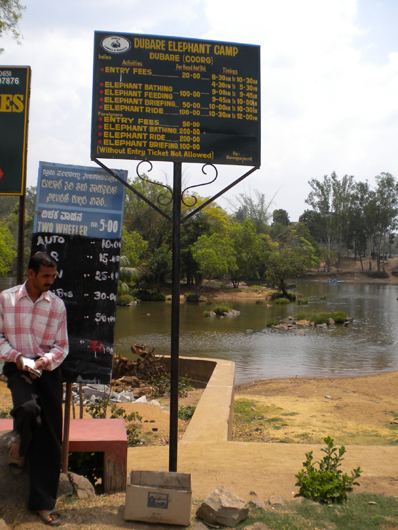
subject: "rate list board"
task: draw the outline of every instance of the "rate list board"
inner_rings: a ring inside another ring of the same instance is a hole
[[[70,351],[62,366],[64,382],[85,382],[109,384],[111,380],[114,336],[124,202],[126,187],[103,170],[96,168],[40,162],[32,243],[32,253],[43,251],[49,253],[57,262],[57,277],[51,290],[64,301],[67,311],[67,316]],[[127,171],[114,170],[122,180],[127,180]]]
[[[260,166],[260,46],[211,41],[117,33],[95,32],[91,151],[91,159],[101,158],[174,161]]]

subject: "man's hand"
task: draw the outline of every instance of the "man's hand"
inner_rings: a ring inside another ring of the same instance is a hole
[[[46,362],[42,359],[37,359],[34,363],[34,369],[42,373],[43,370],[46,366]],[[16,364],[18,369],[24,371],[29,371],[29,367],[28,366],[24,364],[22,355],[20,355],[17,359]],[[38,376],[31,372],[29,374],[32,379],[34,379]]]
[[[45,368],[46,370],[46,365],[45,361],[41,358],[35,361],[35,369],[36,369],[42,372]]]
[[[17,368],[20,370],[24,370],[24,368],[22,358],[24,356],[20,355],[19,355],[16,362]]]

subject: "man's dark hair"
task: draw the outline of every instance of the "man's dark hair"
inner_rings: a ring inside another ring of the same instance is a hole
[[[43,252],[37,252],[32,255],[29,261],[28,268],[33,270],[36,274],[39,270],[40,266],[49,267],[57,267],[57,262],[49,255]]]

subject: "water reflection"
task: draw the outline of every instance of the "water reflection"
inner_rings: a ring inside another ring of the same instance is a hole
[[[398,370],[398,357],[397,352],[398,332],[394,317],[397,304],[398,286],[367,284],[324,284],[312,282],[300,282],[297,289],[311,301],[307,309],[296,305],[266,307],[251,301],[232,303],[233,307],[242,312],[239,317],[223,319],[205,319],[202,313],[208,306],[185,304],[181,305],[180,320],[180,356],[218,357],[236,362],[236,381],[241,382],[269,378],[303,376],[344,376],[361,375],[390,370]],[[137,306],[118,309],[116,327],[115,352],[125,355],[130,355],[130,344],[143,343],[155,348],[156,353],[169,355],[170,351],[170,330],[171,306],[166,303],[142,303]],[[326,330],[309,329],[305,336],[283,333],[272,333],[266,326],[266,321],[311,310],[318,311],[345,311],[355,319],[351,328],[338,327]],[[320,300],[325,295],[327,300]]]

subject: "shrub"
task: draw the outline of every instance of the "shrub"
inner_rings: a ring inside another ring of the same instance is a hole
[[[298,305],[308,305],[309,301],[307,298],[300,298],[302,299],[298,299],[297,302]]]
[[[191,303],[195,303],[199,302],[199,298],[198,294],[194,293],[185,293],[186,301]]]
[[[296,314],[294,318],[296,321],[299,320],[310,320],[310,318],[304,313],[300,313]]]
[[[327,299],[326,295],[323,295],[319,298],[322,300],[326,300]]]
[[[275,326],[279,324],[279,321],[275,319],[273,320],[269,320],[266,322],[266,326],[268,327]]]
[[[324,440],[326,444],[326,448],[321,449],[325,454],[324,458],[319,462],[313,462],[313,455],[312,451],[306,453],[306,460],[303,464],[304,468],[296,475],[297,481],[296,486],[300,486],[300,491],[294,496],[301,496],[316,501],[327,503],[341,503],[347,499],[347,493],[352,491],[354,485],[359,485],[356,479],[360,477],[361,471],[360,466],[351,471],[351,477],[343,473],[339,468],[343,459],[342,458],[346,451],[344,446],[339,447],[337,455],[337,449],[334,445],[334,440],[327,436]],[[318,463],[319,469],[315,468]]]
[[[347,314],[343,312],[329,312],[331,313],[323,312],[319,312],[321,313],[314,314],[311,318],[311,319],[315,324],[315,325],[324,323],[328,324],[329,323],[329,319],[332,318],[335,322],[336,323],[344,323],[345,319],[347,318]]]
[[[210,316],[210,311],[204,311],[204,316],[207,318],[211,317]]]
[[[133,293],[135,297],[142,301],[164,301],[166,300],[166,296],[162,293],[160,293],[149,290],[143,289],[139,289],[141,290],[135,290]]]
[[[178,417],[183,420],[190,420],[192,417],[196,409],[196,407],[192,405],[189,405],[185,406],[180,406],[178,410]]]
[[[217,315],[222,316],[230,312],[230,307],[226,305],[225,305],[214,306],[213,310]]]
[[[134,299],[131,295],[127,294],[124,294],[117,297],[117,305],[120,306],[128,306],[132,303]]]
[[[151,377],[148,382],[153,389],[153,398],[161,397],[165,395],[170,393],[170,374],[158,374],[158,375]],[[178,382],[178,397],[186,397],[189,391],[194,390],[189,380],[183,377],[179,377]]]
[[[0,419],[12,418],[11,417],[10,411],[12,409],[10,409],[8,410],[0,410]]]
[[[263,300],[256,300],[256,305],[260,305],[264,303]]]
[[[271,297],[272,300],[278,300],[276,299],[286,298],[290,300],[291,301],[295,301],[297,297],[298,296],[294,293],[289,293],[275,292],[277,293],[273,293]]]
[[[291,302],[288,298],[284,298],[283,297],[275,299],[275,304],[281,305],[285,304],[289,304]]]

